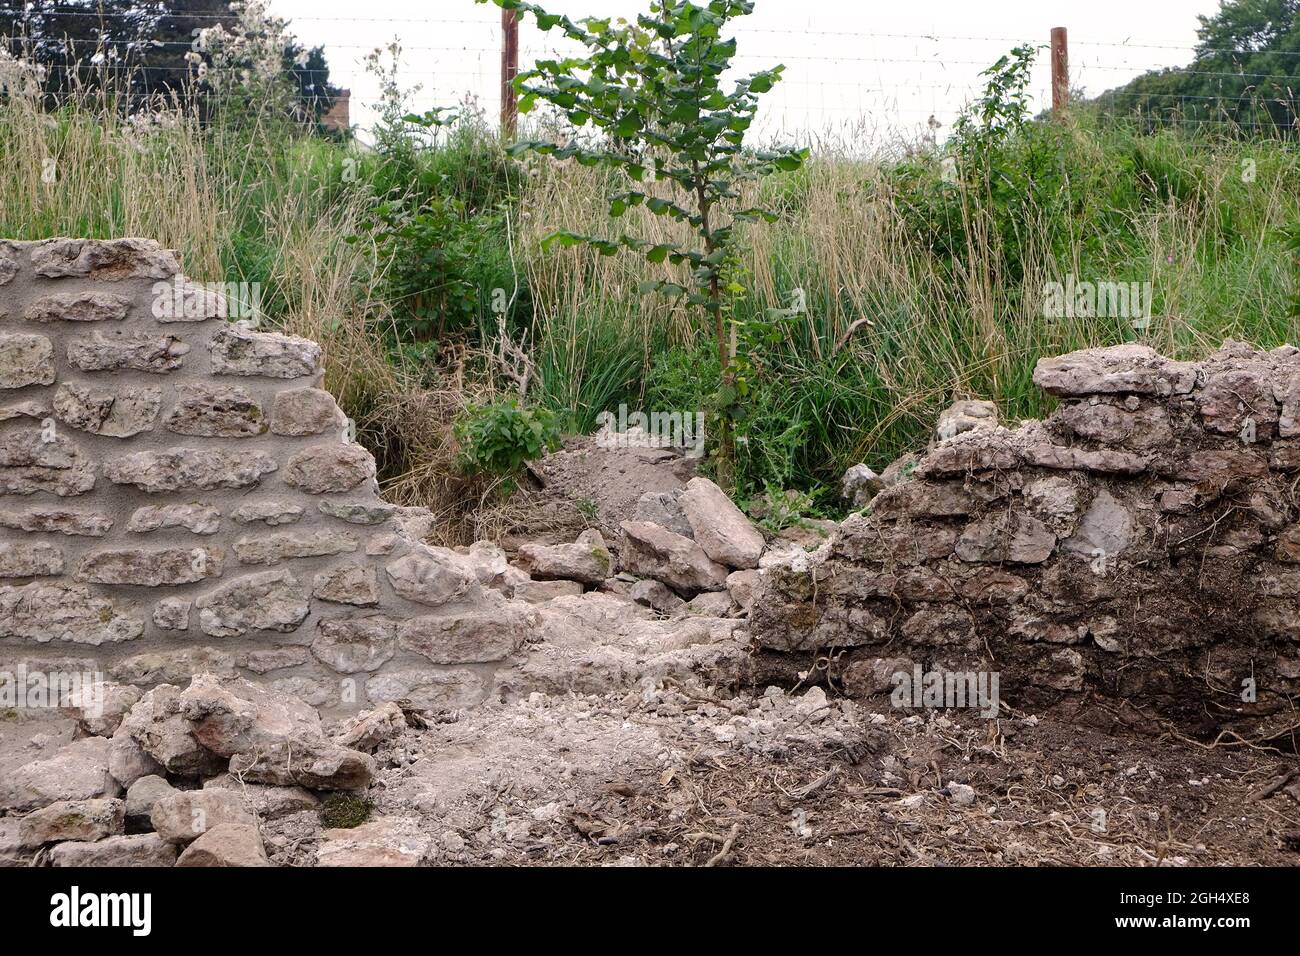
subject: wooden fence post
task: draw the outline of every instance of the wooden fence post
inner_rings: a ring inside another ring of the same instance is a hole
[[[503,142],[513,140],[516,134],[518,110],[516,93],[513,82],[518,73],[518,18],[514,11],[503,9],[502,14],[501,102],[501,134]]]
[[[1067,31],[1065,27],[1056,27],[1051,30],[1052,103],[1053,118],[1063,118],[1068,108],[1069,94],[1068,49]]]

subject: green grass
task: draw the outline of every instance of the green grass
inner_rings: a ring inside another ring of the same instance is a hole
[[[1004,196],[942,183],[937,155],[922,153],[900,162],[872,162],[822,155],[800,172],[763,184],[764,198],[784,211],[781,223],[756,227],[743,238],[744,294],[731,312],[739,323],[757,323],[801,289],[807,312],[788,321],[778,343],[758,346],[740,463],[741,493],[754,494],[771,487],[807,489],[824,508],[835,509],[835,486],[845,467],[862,460],[879,470],[900,454],[924,446],[939,411],[958,397],[992,398],[1008,420],[1044,415],[1050,404],[1031,382],[1038,358],[1079,348],[1139,340],[1178,357],[1200,357],[1231,336],[1268,348],[1300,338],[1292,308],[1299,271],[1280,230],[1300,219],[1300,176],[1294,144],[1273,140],[1209,140],[1169,132],[1147,137],[1121,126],[1100,127],[1085,116],[1069,127],[1028,126],[997,158],[996,176],[1016,186]],[[652,299],[630,307],[625,294],[575,296],[569,287],[627,289],[648,267],[562,252],[564,268],[535,266],[535,305],[543,328],[561,329],[581,305],[583,338],[593,343],[623,336],[628,348],[591,348],[576,370],[599,380],[621,381],[632,346],[649,344],[639,382],[629,388],[648,409],[707,408],[717,371],[708,328],[688,315],[669,314]],[[1119,318],[1044,320],[1043,284],[1071,273],[1080,280],[1152,283],[1152,327],[1141,335]],[[599,200],[603,185],[582,171],[565,169],[541,196],[555,206],[565,180],[580,180],[569,192],[594,198],[557,216],[564,228],[597,233],[608,229]],[[577,394],[548,388],[547,400],[578,407]],[[1246,159],[1254,160],[1254,182],[1242,181]]]
[[[957,397],[993,398],[1007,420],[1043,415],[1049,403],[1031,382],[1038,357],[1137,339],[1176,357],[1200,357],[1231,336],[1266,348],[1300,340],[1294,308],[1300,270],[1282,231],[1300,222],[1300,165],[1293,142],[1202,138],[1172,131],[1149,135],[1083,115],[1067,126],[1028,125],[995,157],[987,189],[970,176],[946,185],[932,147],[900,159],[864,160],[823,150],[805,169],[764,182],[758,199],[783,213],[780,223],[752,226],[740,236],[738,280],[745,290],[730,305],[743,334],[801,297],[806,309],[777,324],[778,336],[745,351],[752,370],[737,465],[742,498],[782,488],[808,492],[815,510],[836,513],[839,475],[860,460],[879,471],[899,454],[924,446],[938,412]],[[0,235],[15,237],[148,235],[182,250],[188,272],[198,279],[258,282],[272,323],[327,341],[331,363],[327,382],[380,457],[384,482],[408,502],[446,507],[455,455],[450,424],[464,406],[518,390],[500,360],[495,289],[509,297],[506,333],[530,358],[528,402],[548,407],[573,430],[585,431],[622,402],[647,410],[692,412],[712,405],[718,360],[702,317],[636,290],[643,278],[682,278],[628,256],[601,258],[582,248],[542,250],[541,238],[555,230],[613,234],[602,197],[616,184],[604,172],[534,159],[511,161],[480,121],[442,132],[433,146],[412,137],[385,154],[315,137],[267,114],[232,114],[206,126],[173,118],[143,134],[108,101],[84,98],[49,116],[18,96],[0,100]],[[1072,273],[1080,279],[1152,283],[1153,325],[1143,336],[1114,318],[1046,322],[1041,313],[1043,283]],[[372,227],[377,204],[393,199],[437,214],[419,236],[378,247]],[[416,314],[416,305],[450,284],[472,293],[456,316]],[[670,238],[674,226],[634,210],[616,227],[655,240]],[[41,181],[42,161],[57,159],[58,183]]]

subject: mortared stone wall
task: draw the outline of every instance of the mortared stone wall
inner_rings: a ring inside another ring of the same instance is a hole
[[[1289,346],[1266,352],[1229,341],[1202,363],[1169,360],[1140,343],[1088,350],[1039,361],[1033,381],[1060,401],[1048,419],[1004,427],[990,416],[947,431],[927,454],[887,469],[887,486],[818,552],[763,570],[750,622],[753,639],[765,648],[818,656],[851,694],[888,694],[896,672],[998,672],[1003,702],[1016,707],[1084,708],[1099,720],[1154,728],[1168,722],[1209,732],[1290,732],[1300,681],[1300,352]]]
[[[420,543],[428,513],[386,505],[378,496],[372,455],[349,439],[346,419],[321,385],[324,356],[318,343],[228,321],[222,292],[185,281],[175,254],[150,241],[55,239],[37,242],[0,241],[0,669],[96,671],[142,687],[165,681],[185,684],[193,672],[235,673],[270,681],[320,707],[347,709],[405,697],[429,706],[474,704],[489,691],[497,665],[516,652],[525,638],[530,610],[491,586],[512,572],[500,551],[486,546],[462,554]]]

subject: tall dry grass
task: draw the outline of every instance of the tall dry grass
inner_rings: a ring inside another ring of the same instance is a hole
[[[1015,257],[1004,247],[1005,213],[961,179],[943,199],[955,212],[955,253],[919,226],[913,207],[943,190],[936,150],[870,160],[827,142],[804,170],[749,189],[743,200],[781,211],[781,221],[745,227],[739,247],[740,281],[748,289],[733,313],[742,322],[802,300],[808,309],[783,327],[783,342],[761,355],[765,425],[756,439],[768,449],[787,442],[765,473],[758,462],[754,480],[829,485],[843,467],[860,460],[880,468],[901,452],[924,442],[939,411],[957,397],[992,397],[1008,418],[1042,415],[1048,401],[1031,383],[1037,358],[1078,348],[1138,340],[1177,357],[1200,357],[1230,336],[1270,347],[1300,338],[1300,329],[1286,302],[1297,280],[1277,230],[1300,219],[1300,178],[1294,150],[1285,142],[1204,141],[1171,134],[1151,137],[1085,123],[1051,134],[1067,196],[1017,220]],[[537,348],[557,369],[547,399],[579,417],[626,393],[641,401],[705,401],[709,388],[656,390],[656,367],[699,361],[711,333],[697,315],[635,291],[644,279],[684,277],[626,253],[610,259],[572,246],[541,253],[540,240],[555,229],[606,236],[626,232],[657,242],[684,238],[681,226],[637,208],[611,223],[604,198],[618,186],[617,175],[568,163],[538,163],[524,190],[526,267],[535,309]],[[1150,327],[1139,332],[1121,318],[1045,318],[1044,285],[1073,275],[1079,280],[1151,283],[1154,305]],[[1246,156],[1258,165],[1257,179],[1245,184],[1240,173]]]
[[[246,109],[203,125],[181,104],[161,100],[129,115],[108,90],[73,90],[58,110],[46,111],[36,90],[16,88],[0,100],[0,236],[17,238],[142,236],[179,250],[186,273],[195,280],[250,282],[260,287],[265,320],[270,326],[322,342],[326,353],[325,385],[356,424],[360,441],[377,454],[385,496],[398,503],[431,506],[440,513],[439,533],[450,542],[466,538],[479,490],[456,473],[451,425],[465,401],[454,375],[439,389],[422,388],[422,372],[401,361],[390,347],[393,318],[380,294],[384,265],[365,243],[349,243],[374,200],[362,184],[349,188],[339,179],[347,147],[308,136],[271,110]]]

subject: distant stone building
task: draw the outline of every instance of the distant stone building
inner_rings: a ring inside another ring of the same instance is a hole
[[[332,107],[321,119],[322,126],[327,130],[333,132],[346,132],[350,127],[350,90],[342,89],[336,98]]]

